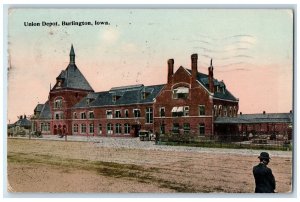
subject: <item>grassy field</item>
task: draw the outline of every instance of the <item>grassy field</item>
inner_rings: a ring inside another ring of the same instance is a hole
[[[172,193],[176,192],[191,193],[208,193],[212,192],[223,193],[253,193],[254,187],[254,180],[252,174],[252,167],[258,163],[257,156],[241,154],[237,151],[235,155],[215,152],[187,152],[133,149],[100,147],[93,143],[85,142],[75,142],[30,140],[8,139],[8,174],[8,181],[14,192],[63,192],[116,193]],[[270,163],[277,182],[277,191],[282,193],[291,192],[292,174],[292,157],[288,156],[274,156]]]

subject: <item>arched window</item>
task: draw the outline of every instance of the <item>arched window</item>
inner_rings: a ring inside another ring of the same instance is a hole
[[[228,107],[224,106],[223,113],[223,114],[226,118],[227,114],[227,108]]]
[[[55,99],[54,102],[54,108],[58,109],[63,107],[63,101],[61,97],[59,97]]]
[[[181,99],[179,98],[183,99],[186,99],[188,97],[189,93],[189,88],[187,87],[178,87],[174,89],[173,90],[173,99]]]
[[[130,134],[130,125],[127,123],[125,123],[124,126],[124,133],[126,134]]]
[[[217,105],[214,105],[214,116],[217,116],[218,114],[218,109]]]
[[[78,124],[74,124],[73,127],[73,131],[74,133],[78,133]]]
[[[222,105],[219,105],[219,111],[218,115],[221,116],[222,116]]]
[[[89,133],[93,134],[94,132],[94,125],[95,124],[91,123],[89,125]]]
[[[234,105],[233,110],[233,116],[235,117],[237,113],[236,107]]]
[[[229,117],[232,117],[232,107],[230,105],[229,110]]]
[[[86,133],[86,124],[81,124],[81,133]]]
[[[107,134],[113,134],[113,125],[110,123],[108,123],[107,126]]]
[[[116,127],[116,134],[121,134],[122,133],[121,124],[117,123],[115,127]]]

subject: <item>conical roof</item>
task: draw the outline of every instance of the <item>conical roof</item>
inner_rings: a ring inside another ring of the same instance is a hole
[[[77,89],[81,90],[94,91],[84,76],[80,71],[76,65],[75,62],[75,54],[74,49],[72,44],[70,52],[70,62],[67,68],[61,72],[57,78],[57,82],[53,89],[66,89],[64,88],[73,89]]]

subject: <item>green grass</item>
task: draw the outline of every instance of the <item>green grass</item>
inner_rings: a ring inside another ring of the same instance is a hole
[[[61,158],[56,156],[37,154],[15,153],[11,152],[7,157],[9,163],[16,163],[29,165],[30,164],[35,164],[55,166],[60,168],[63,173],[68,173],[72,170],[77,169],[81,169],[95,172],[100,175],[115,178],[122,178],[130,180],[134,180],[141,183],[151,184],[155,184],[159,187],[174,190],[177,192],[191,193],[202,192],[208,192],[204,190],[197,190],[190,186],[186,184],[160,178],[153,174],[161,173],[161,169],[152,167],[150,168],[146,168],[142,166],[131,164],[125,164],[113,162],[97,161],[92,161],[79,159]]]

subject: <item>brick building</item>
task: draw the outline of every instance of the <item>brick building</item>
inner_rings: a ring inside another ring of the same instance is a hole
[[[44,134],[91,135],[108,136],[131,137],[138,136],[138,131],[142,129],[157,133],[175,133],[184,135],[188,133],[202,137],[210,137],[221,132],[216,130],[216,121],[218,117],[227,117],[236,118],[239,107],[239,100],[231,94],[226,87],[225,83],[214,78],[212,59],[207,74],[198,72],[198,58],[197,54],[191,55],[191,70],[181,66],[174,73],[174,60],[170,58],[167,62],[167,67],[168,75],[166,84],[146,86],[142,85],[143,84],[111,88],[110,90],[102,92],[95,92],[78,68],[75,63],[75,53],[72,45],[70,53],[70,62],[66,69],[61,72],[56,79],[56,84],[50,89],[48,100],[43,104],[38,104],[34,110],[33,123],[33,130],[40,131]]]
[[[154,104],[155,114],[155,131],[159,131],[162,133],[177,133],[182,134],[187,133],[202,136],[210,136],[214,134],[214,121],[217,116],[225,116],[236,117],[238,110],[238,99],[233,96],[228,90],[223,81],[219,81],[213,77],[213,70],[212,59],[211,62],[210,67],[208,67],[208,75],[198,72],[198,57],[196,53],[191,56],[191,70],[180,66],[174,74],[174,60],[172,59],[168,60],[168,74],[167,83],[159,95],[158,95]]]

